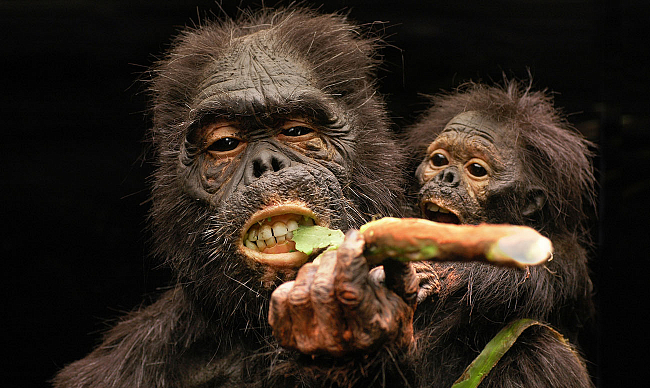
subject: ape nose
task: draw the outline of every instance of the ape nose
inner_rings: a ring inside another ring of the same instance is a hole
[[[442,186],[455,187],[459,186],[460,179],[458,169],[455,167],[449,167],[436,175],[434,179]]]
[[[283,154],[277,151],[265,149],[258,152],[250,161],[246,169],[245,178],[245,183],[248,184],[261,177],[267,173],[279,171],[290,166],[290,159]]]

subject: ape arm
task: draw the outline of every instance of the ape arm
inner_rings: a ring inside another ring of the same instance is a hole
[[[295,281],[285,283],[276,289],[272,296],[269,318],[274,334],[283,346],[296,349],[306,354],[326,354],[339,357],[347,354],[372,350],[385,343],[390,343],[397,348],[408,348],[413,342],[412,322],[418,284],[415,271],[406,264],[391,262],[385,272],[380,267],[368,272],[368,265],[362,255],[365,244],[363,237],[357,230],[349,231],[345,241],[337,251],[329,251],[322,255],[319,264],[307,264],[302,267]],[[391,288],[383,287],[382,282]]]
[[[573,341],[577,333],[585,323],[579,317],[590,316],[592,305],[588,302],[592,287],[584,260],[583,250],[573,245],[571,240],[556,238],[554,246],[555,252],[552,260],[541,266],[528,267],[526,270],[506,268],[500,268],[479,263],[442,263],[428,264],[427,270],[434,274],[435,288],[426,284],[429,280],[423,280],[420,300],[425,299],[444,311],[448,307],[456,306],[467,324],[502,325],[514,319],[529,318],[552,323]]]
[[[580,319],[591,306],[581,294],[588,293],[591,288],[584,266],[579,265],[579,259],[572,256],[563,242],[556,239],[554,259],[545,265],[524,270],[492,267],[481,263],[418,263],[418,273],[421,278],[419,302],[414,321],[414,329],[421,360],[428,360],[430,370],[438,371],[426,377],[433,386],[450,386],[481,351],[494,335],[511,321],[522,318],[531,318],[544,322],[552,322],[565,335],[573,341],[584,322]],[[529,328],[497,364],[480,386],[501,387],[505,386],[548,387],[566,386],[575,387],[592,387],[584,362],[577,354],[548,334],[546,330]],[[427,376],[428,371],[422,370],[416,375]]]

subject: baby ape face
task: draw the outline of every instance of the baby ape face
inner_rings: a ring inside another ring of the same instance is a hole
[[[419,166],[416,173],[422,187],[419,194],[421,211],[430,220],[441,222],[474,224],[487,221],[490,200],[504,192],[512,192],[515,186],[514,182],[520,173],[520,168],[516,160],[514,141],[511,137],[506,125],[495,121],[482,113],[474,111],[468,111],[459,114],[449,121],[442,132],[428,147],[425,159]]]

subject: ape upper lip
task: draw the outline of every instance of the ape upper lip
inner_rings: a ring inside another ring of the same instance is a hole
[[[284,215],[290,216],[286,219],[294,220],[301,217],[306,217],[317,225],[321,224],[318,218],[304,203],[298,202],[273,205],[269,206],[253,214],[242,229],[239,246],[243,254],[257,262],[267,265],[277,267],[299,267],[307,261],[308,255],[298,251],[281,253],[264,253],[256,250],[254,245],[251,249],[245,246],[246,240],[250,238],[248,234],[252,227],[259,223],[267,223],[262,221],[270,220],[274,217],[280,218]]]

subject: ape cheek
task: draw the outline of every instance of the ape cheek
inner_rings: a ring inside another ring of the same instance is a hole
[[[230,164],[233,158],[217,159],[209,156],[207,157],[203,157],[202,163],[200,165],[201,171],[201,175],[204,181],[208,187],[219,187],[225,179],[222,177],[229,176],[223,172]]]
[[[433,169],[428,162],[426,162],[421,164],[418,168],[416,173],[419,179],[421,185],[429,181],[443,169]]]
[[[191,163],[183,166],[184,186],[186,193],[193,198],[202,200],[208,203],[212,201],[212,197],[227,180],[230,175],[228,171],[233,164],[226,161],[214,161],[216,160],[203,154],[197,156]]]
[[[316,137],[307,141],[298,143],[289,143],[289,146],[299,152],[312,159],[327,162],[334,162],[338,164],[341,164],[343,160],[340,153],[330,144],[329,144],[319,137]]]
[[[310,159],[316,162],[330,171],[343,186],[349,184],[349,169],[346,165],[343,154],[345,149],[340,150],[332,144],[320,138],[315,138],[299,144],[290,144],[291,147],[300,152]],[[347,154],[348,161],[356,156]]]
[[[321,138],[317,137],[317,138],[312,139],[304,143],[303,148],[308,152],[314,152],[317,154],[322,151],[327,147]]]
[[[489,181],[487,180],[480,181],[471,181],[468,183],[468,187],[467,191],[472,199],[480,205],[478,206],[483,206],[487,201]]]

